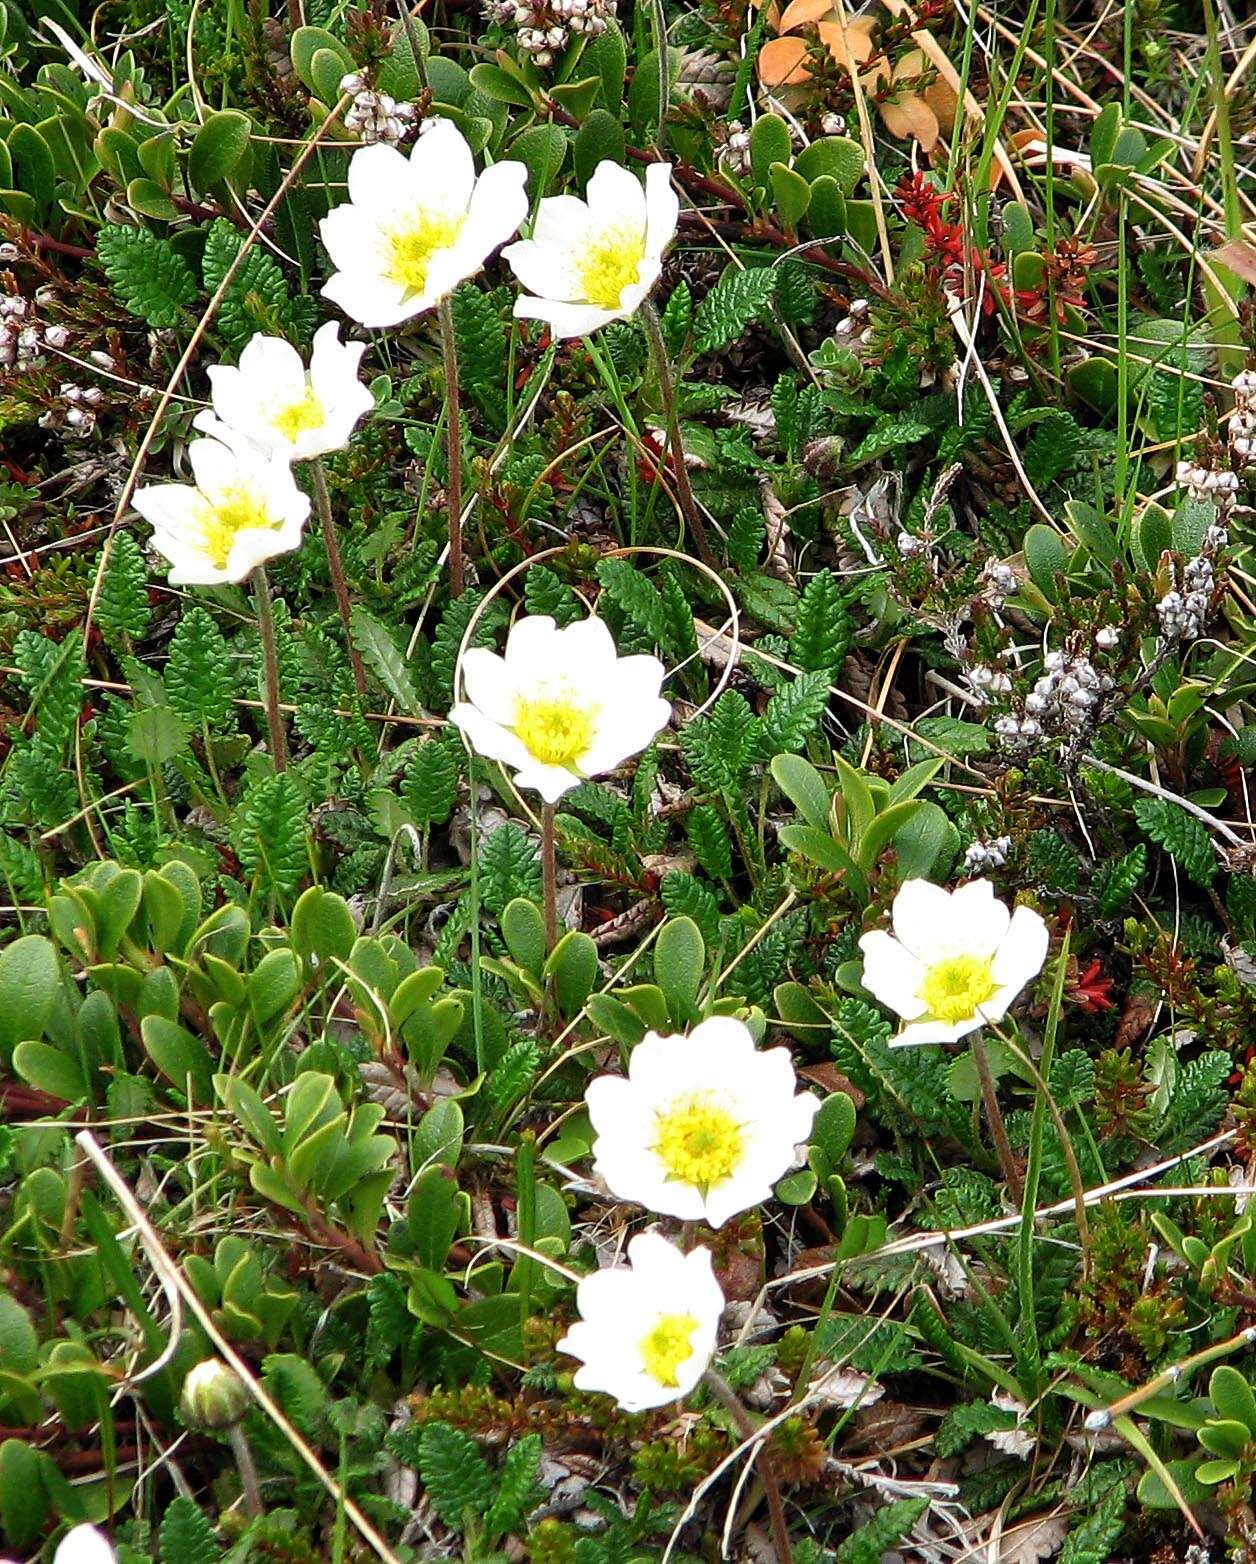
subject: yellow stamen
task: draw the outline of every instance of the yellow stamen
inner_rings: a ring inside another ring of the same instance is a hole
[[[991,959],[966,955],[957,955],[935,963],[927,969],[918,994],[932,1017],[951,1024],[972,1019],[977,1015],[979,1008],[993,997],[998,986],[993,977]]]
[[[574,769],[577,761],[589,748],[594,735],[598,707],[579,705],[569,697],[543,695],[534,699],[519,698],[516,703],[514,731],[532,756],[543,764]]]
[[[256,495],[243,488],[235,488],[226,491],[217,504],[207,503],[202,522],[202,533],[206,552],[216,569],[225,569],[236,537],[241,531],[255,529],[275,529],[277,525]]]
[[[412,293],[422,293],[426,286],[429,267],[435,252],[450,247],[458,237],[466,217],[436,213],[417,213],[406,223],[392,229],[386,236],[386,275]]]
[[[638,1344],[645,1372],[661,1386],[674,1387],[679,1384],[678,1369],[692,1354],[692,1337],[699,1323],[695,1316],[687,1314],[665,1314],[658,1318],[653,1328]]]
[[[744,1142],[743,1129],[730,1112],[713,1101],[708,1093],[696,1093],[676,1100],[658,1115],[653,1149],[672,1179],[696,1187],[705,1195],[710,1188],[723,1182],[734,1172],[742,1158]]]
[[[639,268],[645,254],[644,234],[641,229],[626,224],[604,230],[594,238],[576,265],[584,298],[603,309],[619,309],[623,289],[639,281]]]
[[[308,383],[302,397],[281,407],[272,420],[274,428],[287,440],[292,441],[303,432],[320,427],[325,421],[325,411],[323,405]]]

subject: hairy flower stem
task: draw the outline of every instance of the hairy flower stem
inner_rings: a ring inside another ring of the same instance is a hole
[[[351,609],[323,462],[320,458],[314,458],[309,464],[315,503],[322,530],[333,589],[343,626],[346,646],[359,699],[365,702],[367,691],[365,672],[360,654],[352,638]]]
[[[792,1553],[778,1479],[767,1451],[759,1440],[759,1456],[757,1468],[767,1501],[773,1545],[778,1564],[792,1564]],[[731,1416],[742,1441],[754,1441],[757,1431],[741,1401],[723,1377],[712,1367],[704,1372],[703,1381],[714,1397]]]
[[[464,567],[462,533],[462,465],[459,372],[455,333],[450,301],[447,296],[438,307],[446,398],[448,481],[447,485],[450,591],[452,598],[460,596],[464,588]]]
[[[1019,1171],[1016,1167],[1001,1110],[998,1104],[994,1079],[991,1073],[987,1053],[979,1032],[974,1032],[970,1038],[970,1049],[978,1077],[986,1116],[1001,1166],[1013,1201],[1018,1205],[1022,1202],[1023,1188]]]
[[[227,1429],[227,1438],[233,1453],[241,1482],[245,1512],[251,1519],[259,1516],[264,1512],[256,1468],[247,1439],[238,1421]]]
[[[263,656],[266,710],[272,759],[276,772],[285,771],[288,761],[287,743],[281,713],[278,658],[272,602],[265,567],[261,564],[254,569],[251,579],[256,609]]]
[[[555,829],[555,809],[553,804],[543,803],[541,817],[541,846],[543,903],[546,951],[552,951],[557,941],[557,883]]]
[[[685,460],[670,364],[659,317],[648,300],[639,306],[639,314],[644,323],[665,420],[672,474],[681,511],[699,557],[710,569],[718,571],[718,564],[712,552],[707,531],[691,487]]]

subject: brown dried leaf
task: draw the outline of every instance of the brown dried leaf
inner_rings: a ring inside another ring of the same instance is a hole
[[[1062,1546],[1069,1530],[1069,1521],[1061,1515],[1048,1515],[1028,1519],[1013,1525],[1003,1533],[998,1556],[999,1564],[1038,1564],[1056,1554]]]
[[[1256,285],[1256,247],[1241,239],[1233,239],[1213,251],[1213,258],[1249,284]]]
[[[865,1400],[847,1424],[841,1447],[841,1454],[850,1456],[869,1450],[881,1453],[910,1443],[925,1429],[929,1420],[922,1411],[902,1403],[890,1401],[870,1406]]]
[[[597,947],[602,948],[631,941],[658,921],[662,911],[653,899],[645,898],[635,903],[623,912],[592,929],[591,936]]]
[[[1117,1027],[1113,1046],[1118,1050],[1132,1046],[1144,1036],[1154,1017],[1157,1007],[1155,1000],[1149,996],[1131,992],[1127,997]]]
[[[885,1394],[884,1387],[871,1379],[868,1375],[850,1367],[838,1367],[822,1362],[816,1365],[807,1393],[812,1403],[823,1407],[848,1408],[858,1405],[865,1406],[880,1400]]]
[[[823,1062],[815,1065],[803,1066],[798,1070],[798,1074],[808,1081],[818,1086],[827,1094],[841,1092],[850,1097],[856,1108],[861,1108],[866,1100],[864,1094],[834,1064]]]

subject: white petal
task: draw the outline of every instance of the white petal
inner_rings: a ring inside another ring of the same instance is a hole
[[[487,648],[470,648],[464,655],[461,665],[462,685],[468,700],[492,721],[508,726],[514,721],[516,702],[516,682],[505,659]]]
[[[679,199],[671,183],[672,168],[668,163],[656,162],[648,166],[645,173],[645,193],[647,220],[646,253],[652,257],[659,257],[675,235],[679,217]]]
[[[859,943],[864,956],[864,964],[861,979],[863,986],[883,1004],[907,1020],[915,1020],[926,1012],[926,1007],[918,992],[923,982],[925,969],[920,960],[912,954],[894,937],[883,931],[873,931],[862,936]]]
[[[944,888],[919,878],[905,881],[896,894],[891,913],[894,935],[907,950],[927,965],[942,955],[951,953],[951,895]]]
[[[897,1035],[890,1040],[890,1047],[953,1043],[979,1028],[983,1023],[981,1016],[953,1024],[949,1024],[929,1018],[914,1022],[903,1027]]]
[[[718,1229],[733,1216],[762,1204],[771,1197],[774,1181],[760,1176],[747,1177],[740,1172],[721,1184],[709,1189],[705,1201],[705,1219],[712,1228]],[[782,1174],[790,1163],[786,1162],[781,1170]]]
[[[353,422],[374,406],[370,390],[359,379],[360,362],[367,344],[358,342],[340,343],[338,322],[331,321],[322,326],[314,336],[309,373],[310,389],[323,405],[326,413],[353,411]]]
[[[397,325],[433,307],[438,300],[408,297],[403,287],[375,272],[341,270],[334,273],[320,290],[323,296],[335,303],[348,315],[360,324],[369,328],[380,328]]]
[[[486,716],[476,707],[467,703],[458,703],[449,714],[450,719],[466,736],[476,753],[486,758],[500,761],[514,769],[530,764],[531,756],[514,733]]]
[[[133,496],[132,504],[136,511],[156,529],[184,536],[201,536],[201,524],[205,511],[205,500],[192,485],[170,483],[138,487]]]
[[[660,1101],[676,1090],[677,1060],[687,1058],[687,1039],[682,1035],[660,1034],[650,1031],[631,1051],[628,1061],[628,1078],[636,1094],[647,1101]]]
[[[516,787],[537,792],[547,803],[554,804],[567,792],[580,785],[583,779],[580,775],[562,768],[537,762],[529,758],[529,762],[519,767],[514,779]]]
[[[661,1234],[652,1229],[637,1235],[630,1241],[627,1251],[629,1262],[637,1273],[647,1273],[656,1285],[664,1282],[670,1286],[682,1285],[686,1274],[685,1254]]]
[[[672,709],[669,703],[656,695],[643,700],[636,689],[627,694],[615,690],[616,680],[611,681],[612,696],[604,702],[597,719],[594,739],[580,759],[581,770],[592,777],[613,770],[628,758],[641,752],[671,720]]]
[[[393,210],[412,188],[411,166],[396,148],[381,142],[356,150],[350,161],[348,173],[348,190],[350,203],[359,210],[356,217],[360,223],[367,214],[373,216]]]
[[[733,1017],[712,1016],[706,1019],[684,1036],[675,1040],[673,1071],[674,1091],[686,1089],[690,1084],[701,1087],[724,1084],[753,1067],[757,1057],[754,1041],[746,1025]]]
[[[460,243],[433,251],[427,266],[424,288],[419,300],[422,309],[430,308],[439,303],[462,282],[476,275],[483,267],[489,251],[469,244]]]
[[[647,218],[645,191],[636,176],[621,165],[609,159],[600,161],[587,185],[586,199],[594,224],[599,228],[611,225],[630,224],[644,234]]]
[[[319,223],[319,237],[337,270],[369,273],[378,270],[378,255],[379,235],[377,218],[350,202],[344,202],[331,210]]]
[[[651,292],[661,273],[661,261],[645,256],[638,265],[638,281],[628,283],[621,289],[619,303],[619,314],[624,317],[632,315]]]
[[[951,894],[951,923],[957,948],[966,953],[981,957],[992,957],[1009,931],[1010,913],[1005,904],[994,896],[993,886],[986,880],[975,880],[961,886]]]
[[[540,203],[530,239],[518,242],[503,251],[521,285],[545,299],[578,302],[584,289],[577,260],[588,247],[592,230],[590,211],[585,202],[574,196],[562,195],[543,199]]]
[[[286,525],[282,528],[253,528],[241,530],[233,539],[224,573],[225,579],[236,582],[245,581],[257,567],[300,546],[302,527]]]
[[[216,412],[229,423],[242,402],[253,400],[244,375],[239,367],[226,365],[213,365],[206,371],[211,387],[211,401]]]
[[[290,391],[298,394],[304,389],[305,367],[300,355],[292,345],[284,338],[257,333],[252,337],[240,356],[238,373],[242,380],[265,387],[266,391]],[[211,369],[208,375],[217,390],[215,371]],[[221,415],[231,423],[230,413],[219,409]]]
[[[512,624],[507,637],[504,660],[516,690],[525,691],[529,684],[549,678],[564,665],[556,620],[547,615],[522,615]]]
[[[192,441],[188,447],[188,458],[197,486],[209,499],[214,500],[226,489],[239,481],[245,461],[242,446],[233,446],[224,441],[206,438]]]
[[[595,1078],[586,1085],[585,1098],[591,1123],[597,1134],[611,1133],[627,1107],[631,1092],[629,1082],[622,1077],[604,1075]],[[643,1043],[633,1050],[633,1056],[640,1052]]]
[[[522,295],[516,299],[513,312],[516,318],[540,320],[548,324],[554,336],[565,339],[588,335],[622,316],[621,311],[602,309],[590,304],[565,303],[527,295]]]
[[[254,443],[259,451],[270,455],[283,443],[277,433],[270,431],[258,418],[249,419],[254,433],[248,438],[244,437],[240,430],[225,423],[211,410],[205,409],[195,415],[191,424],[197,431],[217,443],[234,447],[244,443]]]
[[[1017,907],[1012,915],[1008,929],[994,957],[992,974],[996,982],[1019,991],[1042,971],[1049,945],[1049,935],[1045,922],[1032,908],[1022,905]]]
[[[415,143],[410,154],[408,177],[404,188],[421,192],[424,209],[449,214],[460,214],[466,212],[476,181],[474,158],[468,143],[454,122],[439,116]]]
[[[654,1214],[671,1216],[684,1220],[701,1220],[705,1214],[704,1198],[696,1187],[668,1178],[666,1171],[652,1154],[643,1155],[637,1150],[612,1142],[604,1148],[593,1164],[594,1173],[602,1178],[618,1199],[641,1206]]]
[[[578,296],[581,286],[573,258],[573,253],[542,245],[533,240],[521,240],[507,246],[502,253],[522,287],[545,298],[572,300]]]
[[[80,1524],[71,1529],[58,1545],[54,1558],[54,1564],[113,1564],[114,1551],[102,1533],[89,1524]]]
[[[560,254],[564,251],[578,251],[584,248],[592,228],[592,215],[587,202],[573,195],[559,195],[544,198],[539,204],[532,230],[532,238],[539,248]]]
[[[558,631],[562,657],[582,669],[596,668],[599,672],[610,669],[619,658],[614,639],[604,620],[594,614],[583,619],[575,621]]]
[[[499,247],[514,236],[527,214],[526,167],[521,162],[507,161],[486,168],[475,183],[465,222],[456,240],[456,248],[467,247],[475,254],[477,268]]]

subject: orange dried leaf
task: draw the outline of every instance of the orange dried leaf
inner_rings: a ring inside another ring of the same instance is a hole
[[[760,80],[765,87],[772,88],[805,82],[810,77],[806,67],[807,45],[803,39],[792,36],[772,39],[762,47],[758,56],[758,71]]]
[[[915,139],[926,153],[931,151],[939,139],[940,129],[937,117],[923,98],[908,93],[896,100],[880,104],[879,110],[883,123],[890,134],[900,139]]]
[[[784,35],[798,28],[831,16],[832,12],[832,0],[790,0],[777,25],[777,33]]]
[[[875,24],[870,18],[858,18],[844,27],[838,22],[821,22],[817,30],[835,62],[849,71],[864,63],[872,56],[874,49],[871,34]]]
[[[925,90],[922,96],[925,102],[935,115],[942,131],[950,133],[954,126],[958,109],[958,98],[947,82],[939,80]]]

